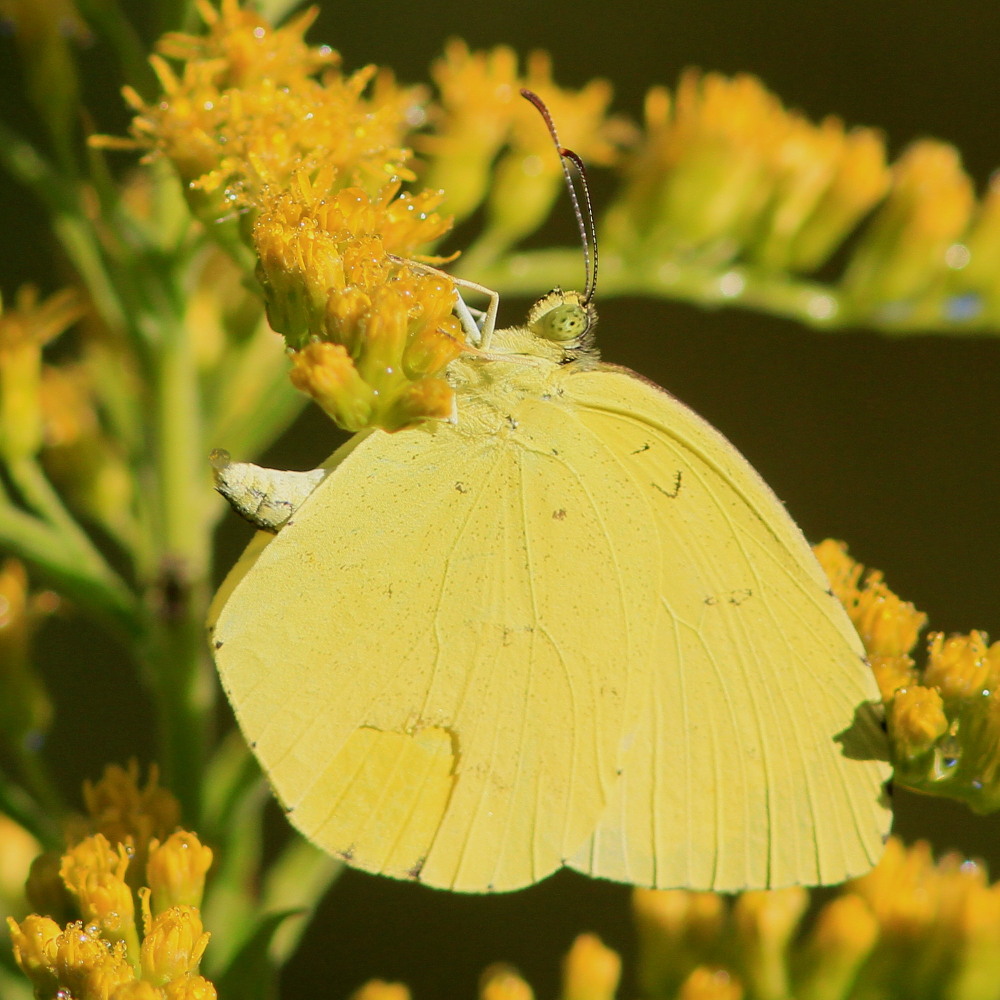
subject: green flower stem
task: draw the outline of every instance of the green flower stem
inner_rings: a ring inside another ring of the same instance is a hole
[[[200,788],[210,735],[215,690],[203,625],[207,605],[210,541],[208,468],[199,448],[201,440],[201,408],[196,361],[189,333],[181,319],[160,314],[160,341],[154,357],[154,397],[152,413],[153,458],[157,488],[154,546],[157,556],[150,580],[153,620],[146,656],[158,697],[165,782],[181,797],[186,821],[196,825],[200,816]]]
[[[859,312],[836,287],[797,278],[785,272],[766,271],[749,265],[735,264],[721,268],[662,259],[635,263],[613,252],[601,252],[598,299],[619,295],[652,296],[683,301],[705,307],[738,306],[793,320],[818,331],[838,332],[862,326],[889,334],[929,332],[998,336],[1000,331],[990,317],[965,320],[950,319],[943,313],[944,299],[939,303],[918,303],[908,310],[888,311],[882,316]],[[468,277],[499,292],[536,297],[550,288],[579,289],[582,283],[582,258],[578,249],[548,249],[511,254],[472,275],[465,272],[464,263],[455,270],[460,277]]]
[[[24,745],[22,740],[8,741],[8,746],[15,760],[23,788],[31,797],[36,805],[29,815],[37,818],[30,828],[32,833],[48,846],[58,846],[61,842],[61,821],[67,814],[66,804],[51,777],[49,770],[39,752]]]
[[[344,870],[344,864],[296,834],[265,872],[261,902],[264,912],[296,911],[277,930],[271,943],[271,956],[276,965],[283,966],[294,952],[316,909],[326,892]]]
[[[33,191],[49,211],[52,226],[62,245],[78,270],[91,297],[105,321],[115,329],[121,328],[125,319],[122,306],[106,268],[93,227],[79,204],[79,188],[54,170],[51,164],[28,142],[12,129],[0,122],[0,164],[17,180]]]
[[[45,849],[56,849],[64,846],[64,837],[61,822],[63,812],[61,799],[58,803],[58,810],[54,811],[37,796],[30,795],[22,785],[9,780],[7,776],[0,772],[0,812],[12,818],[38,839]],[[51,788],[51,783],[46,775],[45,782]],[[1,990],[0,996],[6,996]]]
[[[34,515],[16,507],[5,497],[0,498],[0,545],[26,562],[37,566],[74,600],[92,609],[118,632],[132,638],[139,634],[141,616],[134,594],[107,562],[63,505],[59,497],[33,458],[14,460],[6,466],[10,480]]]
[[[209,383],[215,395],[208,409],[210,415],[204,438],[205,457],[214,448],[223,447],[229,450],[238,461],[254,460],[286,430],[305,406],[307,397],[293,388],[288,377],[288,361],[282,350],[278,349],[279,337],[267,328],[258,329],[240,348],[230,348],[219,366],[219,375]],[[253,420],[246,419],[248,412],[253,414]]]

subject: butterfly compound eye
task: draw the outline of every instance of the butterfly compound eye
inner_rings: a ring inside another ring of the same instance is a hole
[[[536,337],[570,346],[579,346],[588,342],[590,334],[596,322],[596,311],[592,303],[576,292],[565,292],[554,290],[537,302],[529,314],[527,325]]]
[[[590,325],[590,320],[587,310],[579,303],[567,302],[553,308],[539,318],[536,335],[558,342],[564,342],[578,339],[586,333]]]

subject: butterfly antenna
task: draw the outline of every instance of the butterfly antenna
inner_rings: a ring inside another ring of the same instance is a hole
[[[584,253],[585,273],[584,304],[590,304],[596,292],[598,265],[598,249],[596,226],[589,187],[583,162],[575,152],[561,145],[551,113],[540,97],[530,89],[522,88],[519,93],[536,107],[545,122],[559,155],[567,186],[577,221]],[[569,165],[571,161],[579,178],[585,212],[581,207],[581,201]]]

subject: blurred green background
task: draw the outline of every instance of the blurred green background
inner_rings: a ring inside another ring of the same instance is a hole
[[[812,541],[831,536],[847,540],[856,559],[883,569],[892,588],[930,615],[931,628],[950,632],[981,628],[1000,638],[998,580],[1000,481],[1000,341],[988,339],[811,332],[784,321],[735,310],[710,312],[662,301],[602,299],[599,342],[606,359],[631,367],[666,387],[723,431],[767,480]],[[615,83],[615,109],[638,118],[647,86],[674,83],[683,66],[756,74],[788,104],[818,119],[830,113],[884,130],[893,157],[912,139],[930,135],[956,144],[980,189],[1000,160],[1000,133],[995,108],[1000,7],[994,0],[894,5],[848,0],[822,5],[793,0],[704,0],[697,4],[601,4],[591,0],[474,4],[439,0],[428,4],[326,3],[309,38],[339,48],[349,69],[371,62],[391,67],[404,82],[421,82],[445,39],[458,34],[476,48],[507,42],[522,53],[542,47],[552,54],[557,82],[574,86],[600,75]],[[629,953],[628,889],[563,873],[526,892],[496,897],[461,897],[348,871],[331,892],[284,979],[283,997],[344,996],[369,977],[404,979],[419,998],[472,996],[481,967],[497,959],[514,963],[543,997],[554,995],[560,957],[578,931],[590,930]],[[48,751],[67,790],[98,774],[105,761],[149,760],[149,718],[120,651],[84,620],[61,616],[42,634],[42,653],[60,710]],[[5,179],[0,186],[0,229],[6,244],[0,287],[6,297],[27,280],[50,292],[62,283],[43,216],[31,197]],[[1000,875],[1000,819],[976,817],[960,807],[899,792],[896,831],[987,859]],[[309,412],[266,458],[275,466],[303,468],[318,464],[339,440],[326,418]],[[88,102],[100,131],[122,133],[128,120],[108,60],[98,44],[80,54],[88,74]],[[27,131],[17,60],[10,38],[0,38],[0,113]],[[233,517],[218,544],[222,571],[232,562],[250,531]],[[572,244],[576,235],[567,205],[563,204],[544,233],[546,243]],[[501,305],[502,324],[520,322],[529,303],[506,298]],[[124,3],[149,38],[141,0]],[[597,203],[608,188],[598,172],[592,180]]]

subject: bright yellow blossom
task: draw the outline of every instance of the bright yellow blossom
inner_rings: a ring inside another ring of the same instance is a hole
[[[497,963],[486,968],[480,976],[478,995],[480,1000],[534,1000],[534,994],[532,988],[513,967],[502,963]]]
[[[622,962],[618,953],[606,947],[595,934],[581,934],[575,940],[563,961],[561,1000],[614,1000],[621,976]]]

